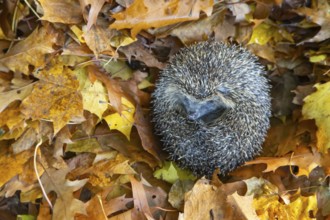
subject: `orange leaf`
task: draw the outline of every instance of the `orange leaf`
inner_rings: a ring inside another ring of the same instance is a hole
[[[112,16],[117,20],[109,27],[119,29],[132,28],[132,37],[135,37],[141,30],[145,30],[149,28],[155,27],[155,28],[190,20],[198,20],[200,13],[200,11],[204,11],[209,17],[212,14],[213,0],[205,0],[207,1],[199,0],[194,1],[186,0],[172,0],[166,1],[140,0],[135,0],[124,12],[120,12]]]

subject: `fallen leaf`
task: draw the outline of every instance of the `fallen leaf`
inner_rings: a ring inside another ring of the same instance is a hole
[[[30,84],[21,88],[5,92],[0,93],[0,112],[2,112],[8,105],[16,100],[22,100],[26,98],[31,93],[33,88],[33,84]]]
[[[49,25],[49,26],[35,29],[33,33],[26,38],[15,45],[13,47],[6,55],[2,56],[0,54],[0,64],[15,72],[21,72],[27,75],[30,75],[29,65],[32,65],[35,69],[44,67],[48,59],[45,59],[45,55],[52,53],[55,51],[53,47],[58,41],[59,37],[59,33]],[[16,64],[19,63],[19,65]]]
[[[329,102],[327,101],[330,97],[329,88],[330,90],[330,82],[322,84],[316,84],[315,87],[317,91],[311,94],[304,99],[305,104],[303,105],[302,114],[305,119],[315,119],[316,124],[318,128],[317,133],[317,146],[320,151],[324,153],[327,153],[330,146],[330,121],[329,117],[330,107]]]
[[[135,122],[135,126],[137,130],[141,140],[143,148],[152,155],[159,160],[160,160],[161,152],[159,147],[160,145],[159,141],[156,138],[153,132],[150,118],[148,118],[148,115],[145,115],[142,109],[139,105],[137,105],[136,110],[134,117]]]
[[[34,88],[30,96],[23,100],[21,107],[21,111],[28,117],[32,118],[34,120],[40,120],[47,119],[53,122],[54,130],[54,135],[67,124],[71,120],[75,118],[83,118],[83,106],[81,94],[78,91],[79,83],[74,75],[73,71],[59,63],[53,65],[48,69],[41,70],[36,76],[40,79],[34,86]]]
[[[193,188],[194,184],[194,182],[190,180],[177,180],[172,186],[169,193],[168,194],[168,200],[171,205],[175,208],[181,211],[183,210],[184,202],[184,197],[185,193],[189,191]]]
[[[3,175],[0,175],[0,185],[2,186],[12,178],[17,175],[22,173],[23,171],[24,166],[23,166],[29,159],[33,154],[33,151],[29,150],[27,150],[15,155],[16,154],[7,155],[7,153],[5,153],[1,152],[0,157],[0,171]]]
[[[54,205],[53,212],[53,219],[60,219],[73,220],[76,213],[87,214],[83,202],[75,198],[74,197],[73,193],[84,186],[89,179],[70,181],[65,178],[67,173],[69,172],[69,168],[65,168],[57,170],[53,168],[50,168],[42,175],[41,180],[45,189],[46,193],[53,191],[57,194],[57,198]]]
[[[280,217],[280,216],[284,219],[293,220],[297,219],[306,220],[310,218],[312,212],[315,217],[317,210],[317,202],[316,195],[312,195],[307,197],[301,196],[299,192],[297,192],[298,198],[293,201],[288,205],[282,204],[279,200],[279,195],[267,195],[261,196],[255,199],[254,200],[253,204],[256,210],[257,214],[261,220],[271,219],[275,219]]]
[[[152,216],[148,202],[146,192],[144,188],[142,183],[138,181],[132,176],[130,176],[130,181],[132,186],[134,207],[142,218],[144,219]]]
[[[129,141],[130,139],[130,135],[132,127],[134,123],[134,118],[135,108],[133,104],[126,99],[122,98],[123,109],[121,113],[122,114],[116,113],[114,113],[110,115],[104,117],[104,118],[109,126],[110,130],[114,129],[119,131],[124,134],[127,138]]]
[[[115,36],[115,30],[111,30],[106,26],[97,25],[99,26],[93,26],[89,31],[85,25],[83,29],[84,35],[83,34],[86,43],[91,50],[92,50],[96,57],[97,57],[101,54],[103,54],[111,56],[115,56],[116,52],[115,51],[110,44],[108,40]]]
[[[101,148],[99,144],[95,138],[90,138],[92,139],[79,140],[72,143],[67,144],[67,146],[65,150],[67,153],[68,151],[75,152],[87,152],[96,153],[101,151]]]
[[[170,183],[173,184],[178,180],[182,180],[180,181],[187,180],[192,180],[192,181],[196,180],[196,177],[189,171],[181,169],[173,162],[165,162],[164,166],[154,172],[154,176],[159,179],[161,179]]]
[[[259,219],[253,206],[253,196],[240,196],[236,191],[234,194],[230,195],[227,197],[227,201],[233,208],[237,214],[236,215],[234,219],[238,219],[238,216],[240,219],[253,220],[257,220]]]
[[[95,80],[94,82],[91,82],[89,78],[85,69],[79,69],[75,71],[75,73],[80,84],[80,86],[79,90],[81,91],[83,102],[83,108],[88,111],[97,115],[99,119],[102,119],[102,116],[104,112],[108,109],[108,101],[106,88],[103,85],[99,80]]]
[[[202,180],[197,181],[192,190],[185,194],[185,200],[183,218],[185,220],[199,220],[222,219],[230,219],[230,212],[228,212],[228,208],[225,202],[227,196],[224,191],[220,188],[210,185],[209,181],[205,179],[200,179]]]
[[[40,19],[45,20],[54,23],[74,24],[78,24],[82,21],[82,17],[81,10],[79,3],[77,0],[60,0],[56,1],[48,0],[41,0],[39,1],[43,10],[43,17]]]
[[[193,2],[186,0],[182,1],[172,0],[166,2],[147,0],[137,0],[132,3],[124,12],[120,12],[112,16],[117,20],[109,27],[121,30],[127,28],[132,29],[131,33],[134,38],[141,30],[146,30],[153,27],[161,27],[185,21],[194,20],[199,19],[200,11],[204,11],[209,17],[212,12],[213,1],[209,0],[205,1],[198,0]]]
[[[279,158],[269,157],[264,157],[256,158],[255,160],[246,162],[245,165],[259,164],[263,163],[267,164],[267,169],[262,172],[269,172],[274,171],[278,168],[282,166],[298,166],[299,170],[297,174],[295,175],[300,176],[304,175],[308,176],[312,170],[318,166],[322,166],[323,163],[329,159],[327,155],[322,155],[318,152],[311,152],[309,149],[305,148],[298,148],[300,149],[295,152]]]

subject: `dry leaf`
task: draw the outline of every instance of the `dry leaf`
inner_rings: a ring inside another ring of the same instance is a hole
[[[195,1],[183,0],[184,1],[171,0],[166,2],[149,0],[135,0],[124,12],[120,12],[112,16],[116,19],[115,23],[111,24],[110,27],[117,29],[132,28],[131,33],[134,38],[141,30],[146,30],[153,27],[160,27],[185,21],[194,20],[199,19],[200,11],[204,11],[209,17],[212,12],[213,1],[209,0],[203,1],[199,0]],[[156,19],[161,17],[163,19]]]
[[[57,43],[59,37],[59,33],[54,29],[49,26],[46,27],[42,27],[38,29],[35,29],[35,31],[25,39],[16,44],[6,55],[0,57],[0,64],[15,72],[21,72],[27,75],[32,74],[29,70],[29,65],[32,65],[35,69],[44,67],[47,61],[46,55],[54,52],[53,46]]]
[[[82,111],[83,107],[81,94],[78,91],[79,83],[74,75],[73,71],[59,63],[55,63],[50,68],[42,70],[36,75],[40,80],[34,86],[32,93],[22,103],[21,110],[26,116],[31,118],[34,120],[41,120],[45,119],[53,122],[55,134],[67,124],[70,120],[83,117]]]
[[[82,17],[81,10],[79,3],[77,0],[59,0],[55,1],[49,0],[39,0],[40,3],[43,10],[43,17],[40,19],[55,23],[73,24],[77,24],[81,22],[82,21]]]

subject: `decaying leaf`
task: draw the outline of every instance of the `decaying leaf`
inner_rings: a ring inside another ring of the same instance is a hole
[[[44,69],[35,75],[40,79],[34,86],[32,93],[22,102],[21,110],[26,116],[31,118],[34,120],[41,120],[45,119],[53,122],[55,134],[71,120],[75,118],[83,118],[82,111],[83,107],[81,94],[78,91],[79,83],[74,75],[73,71],[57,62],[48,69]]]
[[[55,51],[53,47],[58,41],[59,33],[54,29],[50,26],[37,29],[28,37],[22,41],[16,44],[8,53],[3,56],[0,55],[0,64],[15,72],[21,72],[27,75],[32,74],[29,70],[29,65],[32,65],[35,69],[44,67],[45,63],[47,62],[46,55],[54,52]]]
[[[0,156],[1,158],[0,163],[0,167],[2,175],[0,177],[0,185],[2,185],[2,186],[12,178],[17,175],[22,173],[23,170],[23,166],[29,159],[33,154],[33,151],[29,150],[30,151],[24,151],[18,154],[14,155],[8,155],[4,152],[2,152]]]
[[[65,168],[58,170],[51,168],[44,173],[44,175],[40,178],[47,193],[53,191],[57,194],[57,198],[54,205],[54,213],[53,218],[58,219],[62,219],[73,220],[76,213],[87,214],[83,202],[75,198],[74,197],[73,193],[84,186],[89,179],[70,181],[65,178],[67,173],[69,172],[69,169],[65,169]]]
[[[119,29],[132,28],[131,33],[134,38],[141,30],[145,30],[149,28],[156,27],[160,27],[184,21],[195,20],[199,18],[200,11],[204,11],[207,15],[211,15],[212,9],[213,1],[208,0],[204,1],[199,0],[195,1],[191,1],[187,0],[181,1],[172,0],[165,2],[160,1],[144,0],[135,1],[123,12],[118,13],[112,16],[117,20],[109,27]],[[158,19],[156,18],[162,17],[162,19]]]
[[[81,22],[82,20],[82,16],[80,7],[78,1],[74,0],[61,0],[57,1],[45,0],[41,0],[39,1],[42,7],[43,13],[44,14],[42,18],[44,20],[51,22],[55,22],[69,24],[77,24]]]

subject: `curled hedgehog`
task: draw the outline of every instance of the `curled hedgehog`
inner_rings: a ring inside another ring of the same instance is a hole
[[[260,152],[269,126],[269,118],[271,114],[271,108],[268,82],[265,76],[265,72],[255,56],[242,47],[216,42],[202,42],[180,50],[171,60],[167,67],[162,71],[153,94],[153,117],[156,132],[160,135],[165,149],[169,154],[171,159],[177,162],[181,167],[191,169],[196,176],[211,176],[216,168],[220,168],[221,175],[225,175],[246,161],[250,160]]]

